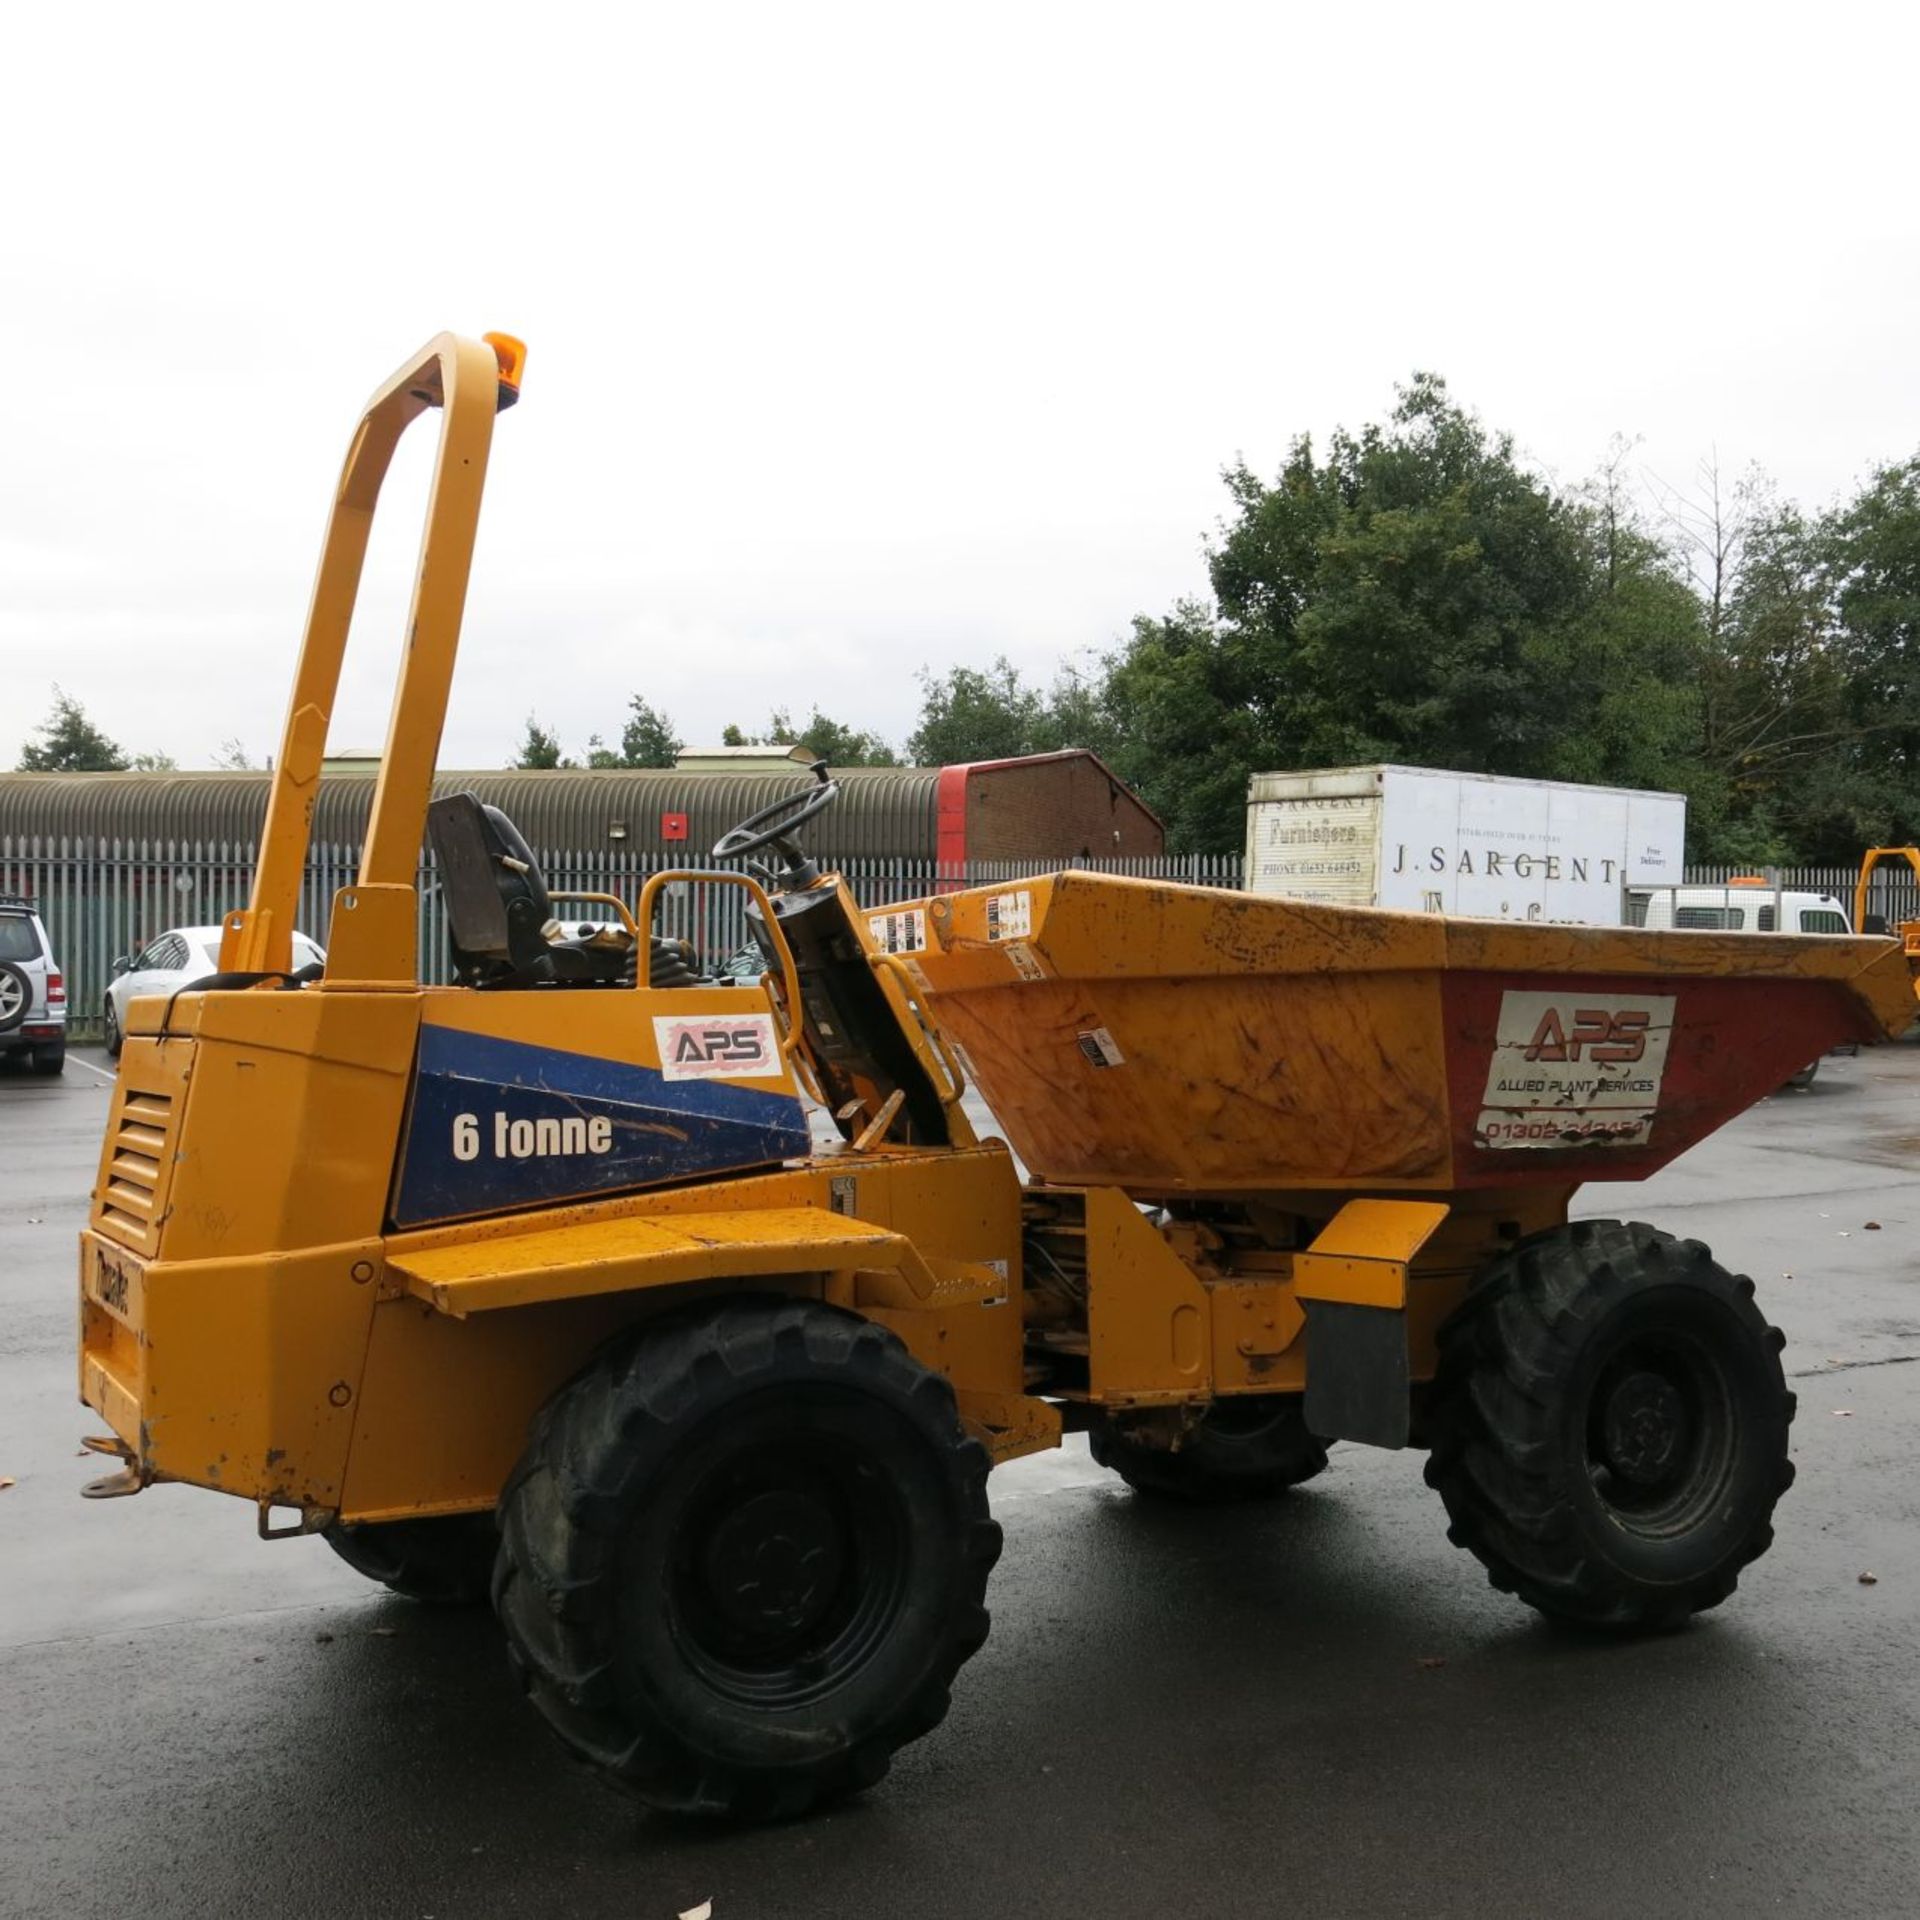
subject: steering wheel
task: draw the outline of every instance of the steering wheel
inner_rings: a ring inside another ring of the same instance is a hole
[[[787,868],[780,878],[787,887],[808,886],[817,876],[817,871],[792,837],[799,828],[817,817],[836,801],[841,788],[830,777],[823,761],[815,765],[816,786],[783,797],[757,811],[727,833],[711,848],[714,861],[737,858],[772,845],[783,855]]]

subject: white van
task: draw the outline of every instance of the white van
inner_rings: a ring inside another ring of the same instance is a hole
[[[1630,890],[1628,905],[1629,924],[1653,929],[1847,935],[1853,931],[1845,903],[1831,894],[1782,889],[1763,877],[1740,877],[1724,885],[1688,885]]]
[[[1801,935],[1847,935],[1853,931],[1846,907],[1834,895],[1784,889],[1763,876],[1741,876],[1723,885],[1689,885],[1631,890],[1628,899],[1629,924],[1653,929],[1763,933],[1784,932]],[[1794,1074],[1785,1085],[1802,1090],[1813,1082],[1819,1067],[1816,1059]],[[1834,1051],[1857,1054],[1857,1045],[1849,1044]]]

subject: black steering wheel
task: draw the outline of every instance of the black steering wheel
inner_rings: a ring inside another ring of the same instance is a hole
[[[727,833],[713,846],[710,857],[717,861],[737,858],[773,845],[784,858],[785,868],[778,878],[787,890],[810,885],[818,876],[818,870],[792,837],[800,827],[816,818],[837,800],[840,790],[823,761],[814,765],[815,786],[783,797],[757,811]]]

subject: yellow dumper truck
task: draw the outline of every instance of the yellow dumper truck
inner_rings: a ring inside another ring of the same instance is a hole
[[[80,1388],[120,1463],[96,1496],[185,1481],[252,1501],[263,1538],[318,1533],[362,1572],[427,1601],[492,1598],[525,1693],[567,1747],[650,1805],[764,1818],[877,1782],[896,1748],[932,1729],[988,1627],[989,1469],[1075,1432],[1143,1495],[1209,1502],[1272,1494],[1320,1472],[1330,1439],[1422,1448],[1456,1540],[1525,1603],[1593,1629],[1655,1629],[1721,1602],[1769,1540],[1794,1404],[1750,1282],[1652,1227],[1566,1219],[1581,1183],[1647,1175],[1840,1040],[1875,1040],[1912,1020],[1913,975],[1898,942],[1554,928],[1347,910],[1074,872],[866,913],[799,839],[836,790],[825,777],[728,834],[714,858],[761,854],[760,877],[730,867],[767,966],[757,983],[703,981],[651,930],[666,875],[566,926],[513,823],[468,795],[428,804],[494,425],[521,385],[519,343],[440,336],[378,390],[353,435],[325,539],[249,904],[227,918],[218,974],[173,997],[132,1003],[81,1262]],[[358,879],[334,898],[324,968],[294,971],[290,941],[310,815],[372,516],[398,437],[429,411],[442,432],[405,648]],[[453,985],[422,984],[416,875],[429,840],[446,900]],[[977,1138],[961,1099],[971,1078],[1007,1138]]]

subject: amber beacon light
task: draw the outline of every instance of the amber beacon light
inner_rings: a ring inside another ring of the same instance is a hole
[[[483,335],[484,342],[494,351],[499,367],[499,407],[503,410],[516,402],[519,396],[527,351],[526,344],[514,336],[501,332],[489,332]]]

